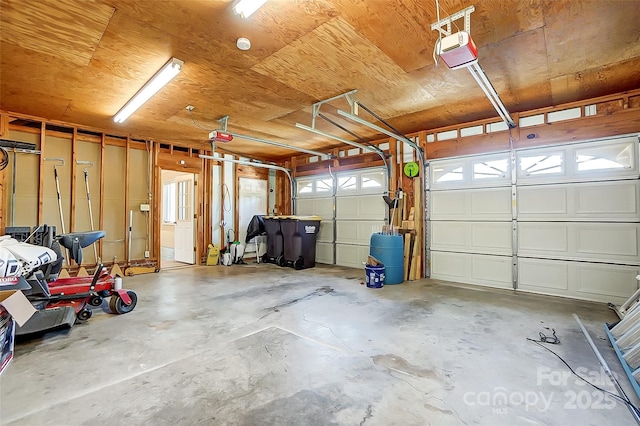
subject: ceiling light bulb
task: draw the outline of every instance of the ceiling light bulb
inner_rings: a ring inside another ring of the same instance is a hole
[[[249,39],[242,37],[237,39],[237,45],[238,49],[245,51],[250,49],[251,45],[251,43]]]

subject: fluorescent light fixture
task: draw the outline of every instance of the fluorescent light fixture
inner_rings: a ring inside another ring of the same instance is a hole
[[[234,13],[241,15],[241,17],[246,19],[250,16],[262,6],[266,3],[267,0],[239,0],[233,7]]]
[[[128,101],[114,117],[114,121],[117,123],[122,123],[132,114],[178,74],[181,70],[184,62],[176,58],[172,58],[169,62],[162,67],[136,94],[135,96]]]

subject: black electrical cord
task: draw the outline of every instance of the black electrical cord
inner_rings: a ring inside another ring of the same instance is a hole
[[[573,368],[559,355],[555,352],[542,344],[541,341],[535,340],[530,338],[526,338],[526,340],[530,341],[545,349],[550,352],[554,355],[577,377],[594,388],[617,399],[626,404],[635,412],[640,416],[640,408],[639,408],[633,404],[623,389],[620,389],[623,395],[623,396],[618,395],[600,387],[590,382],[586,379],[575,372]],[[555,338],[555,332],[554,335]]]
[[[2,147],[0,147],[0,153],[2,154],[2,158],[0,160],[0,170],[3,170],[8,166],[9,162],[9,155],[7,151]]]

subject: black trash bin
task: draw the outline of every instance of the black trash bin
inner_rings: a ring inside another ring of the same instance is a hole
[[[317,216],[288,216],[281,219],[280,223],[284,242],[284,256],[285,264],[293,267],[298,270],[315,266],[316,244],[316,237],[319,231],[321,218]]]
[[[280,266],[284,266],[285,262],[284,257],[284,252],[283,235],[281,229],[281,224],[280,217],[274,216],[264,216],[264,225],[267,238],[267,249],[262,258],[263,263],[270,262],[278,264]]]

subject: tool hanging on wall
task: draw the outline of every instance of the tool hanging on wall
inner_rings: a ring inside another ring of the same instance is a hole
[[[6,150],[11,149],[13,160],[12,170],[11,201],[11,212],[10,216],[11,220],[11,226],[15,226],[15,218],[17,178],[17,153],[21,153],[41,155],[41,151],[37,150],[35,144],[21,142],[10,140],[0,139],[0,154],[2,154],[0,160],[0,171],[5,169],[9,164],[9,151]]]
[[[62,204],[60,188],[59,181],[59,176],[57,171],[57,167],[63,167],[65,162],[63,158],[44,158],[44,161],[53,161],[62,163],[60,164],[54,164],[54,177],[56,186],[57,198],[58,205],[59,211],[60,222],[62,234],[66,234],[66,230],[64,220],[63,208]],[[67,250],[65,258],[66,265],[69,265],[69,260],[68,262],[69,255]]]
[[[93,161],[88,161],[76,160],[76,164],[87,165],[89,166],[84,169],[84,176],[88,208],[90,223],[90,231],[95,231],[94,226],[92,209],[92,205],[90,195],[89,177],[89,173],[88,168],[93,166]],[[92,244],[94,252],[96,263],[101,263],[101,259],[98,256],[97,248],[95,243]]]

